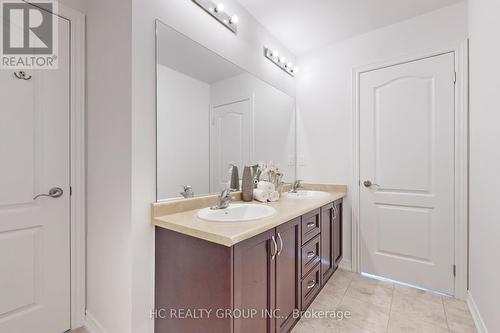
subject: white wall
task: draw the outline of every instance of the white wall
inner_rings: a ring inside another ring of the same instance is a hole
[[[237,37],[198,7],[191,1],[169,0],[132,0],[132,14],[132,117],[131,121],[132,175],[132,283],[132,329],[133,333],[153,332],[153,321],[149,319],[149,313],[154,304],[154,229],[150,224],[150,204],[155,201],[155,162],[156,158],[155,145],[155,19],[159,19],[184,34],[220,54],[233,62],[286,91],[293,94],[295,89],[295,81],[263,57],[263,45],[276,45],[289,59],[295,59],[247,13],[233,0],[224,1],[228,12],[233,12],[240,17],[240,30]]]
[[[500,248],[500,220],[498,210],[500,198],[500,180],[499,176],[500,164],[500,151],[499,147],[500,137],[499,125],[500,121],[500,104],[499,99],[500,85],[499,81],[500,73],[499,61],[500,57],[500,46],[497,35],[500,30],[500,2],[496,0],[469,0],[470,42],[470,227],[470,292],[489,332],[500,332],[500,319],[499,315],[500,303],[500,267],[496,262]]]
[[[353,174],[353,142],[352,77],[354,68],[385,62],[397,58],[450,47],[456,47],[467,38],[466,3],[461,3],[390,26],[317,50],[312,51],[298,59],[300,70],[297,81],[298,125],[298,178],[310,182],[318,182],[350,185],[348,190],[352,190]],[[345,202],[344,259],[348,264],[351,259],[351,201],[349,196]]]
[[[131,152],[131,122],[132,118],[131,97],[132,64],[131,53],[131,1],[115,0],[87,0],[87,7],[87,92],[88,96],[87,113],[87,310],[109,332],[132,332],[130,327],[132,270],[131,221]]]
[[[158,199],[164,199],[179,197],[184,185],[191,185],[196,194],[204,194],[209,193],[209,121],[210,85],[204,82],[195,79],[162,65],[158,65],[158,161]]]
[[[58,0],[59,3],[63,5],[79,11],[83,13],[86,13],[87,11],[87,0]]]

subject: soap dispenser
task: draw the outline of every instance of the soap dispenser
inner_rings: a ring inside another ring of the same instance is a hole
[[[239,175],[237,166],[233,164],[230,164],[230,180],[229,189],[233,191],[239,191],[240,189]]]
[[[245,166],[244,169],[242,179],[242,200],[245,202],[249,202],[253,200],[253,195],[254,185],[252,168],[249,166]]]

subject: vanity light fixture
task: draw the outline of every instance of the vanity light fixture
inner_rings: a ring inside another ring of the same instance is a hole
[[[238,16],[229,14],[225,12],[225,7],[223,3],[217,3],[211,0],[191,0],[203,9],[222,24],[234,33],[237,34],[237,24],[239,20]]]
[[[279,53],[275,50],[273,50],[267,47],[264,48],[264,53],[265,57],[271,61],[277,66],[287,73],[293,77],[298,73],[298,68],[293,66],[294,65],[290,62],[284,57],[280,57]]]

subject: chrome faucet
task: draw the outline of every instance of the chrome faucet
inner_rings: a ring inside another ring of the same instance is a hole
[[[192,186],[186,185],[184,187],[184,191],[180,193],[184,198],[193,198],[194,196],[194,192],[192,188]]]
[[[291,191],[289,192],[293,193],[297,193],[300,188],[302,188],[302,183],[301,185],[302,180],[297,180],[293,183]]]
[[[232,191],[229,189],[224,189],[220,194],[219,199],[219,203],[211,208],[212,210],[227,209],[229,206],[232,200],[232,197],[230,193]]]

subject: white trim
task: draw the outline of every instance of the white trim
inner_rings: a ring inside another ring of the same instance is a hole
[[[71,158],[70,180],[72,191],[71,199],[70,234],[70,254],[71,314],[71,328],[75,329],[84,325],[85,321],[86,293],[86,211],[86,203],[85,199],[86,193],[85,185],[86,165],[85,142],[86,77],[85,58],[85,15],[79,11],[66,6],[58,1],[58,16],[69,21],[70,25],[70,48],[71,52],[70,79],[71,88],[70,95],[70,115],[71,121],[70,128],[71,136],[70,140]]]
[[[467,300],[468,280],[468,183],[469,147],[468,143],[469,131],[468,100],[468,41],[462,43],[455,53],[456,58],[455,63],[457,76],[456,89],[455,128],[455,263],[456,267],[455,288],[455,297],[463,300]]]
[[[352,271],[352,264],[350,260],[344,259],[340,262],[339,267],[339,268],[348,271]]]
[[[103,326],[98,322],[92,314],[87,311],[86,312],[85,328],[91,333],[107,333],[107,332]]]
[[[382,63],[353,68],[352,75],[353,145],[353,152],[354,166],[352,184],[352,271],[360,272],[359,218],[360,200],[360,171],[359,160],[360,146],[359,119],[360,115],[359,104],[359,80],[362,73],[443,54],[450,53],[455,53],[455,70],[457,74],[457,83],[455,87],[455,96],[456,100],[455,111],[455,196],[454,204],[455,226],[455,247],[454,251],[457,268],[454,291],[455,297],[465,299],[467,293],[468,265],[468,228],[467,224],[468,208],[468,96],[468,73],[467,66],[468,54],[466,41],[458,47],[452,47],[427,52]]]
[[[471,314],[476,326],[478,333],[489,333],[485,324],[474,300],[469,290],[467,293],[467,304]]]

